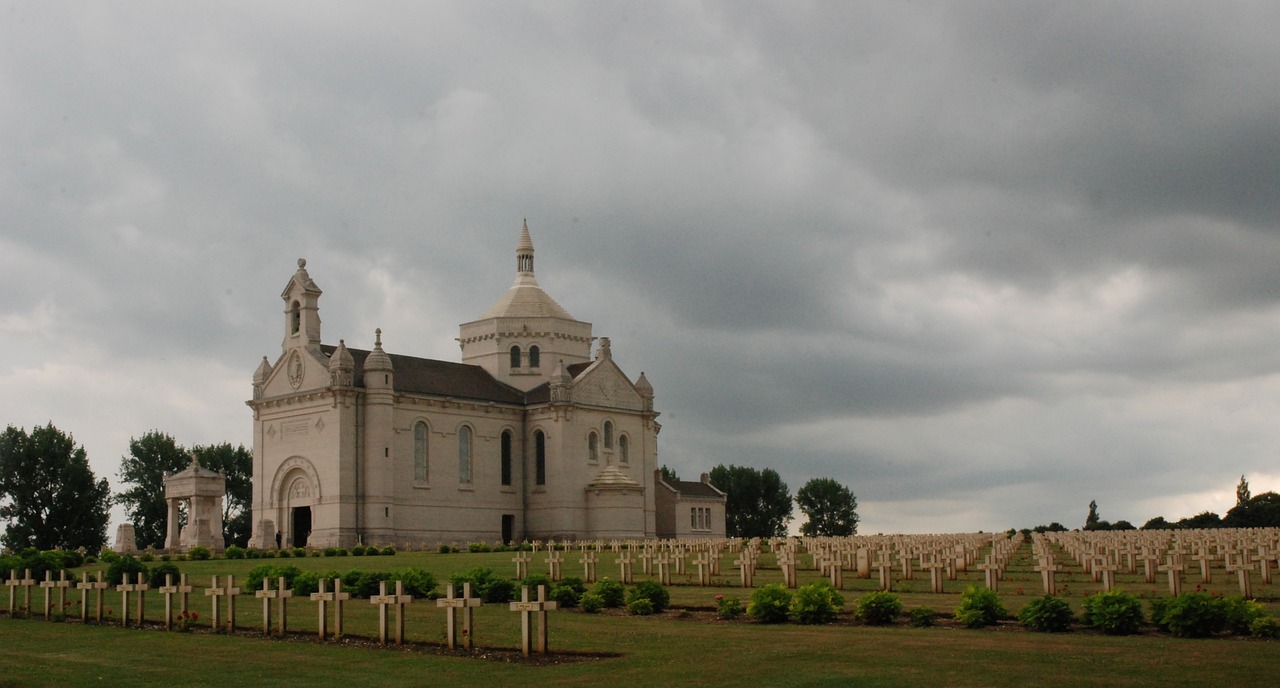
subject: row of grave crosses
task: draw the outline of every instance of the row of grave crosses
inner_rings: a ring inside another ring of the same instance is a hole
[[[1252,597],[1253,573],[1257,573],[1261,582],[1270,586],[1280,558],[1280,529],[1214,529],[1179,531],[1137,531],[1077,533],[1052,533],[1037,537],[1054,543],[1107,590],[1113,588],[1115,571],[1134,574],[1141,563],[1146,583],[1155,583],[1158,571],[1167,574],[1170,595],[1181,594],[1183,573],[1198,573],[1200,584],[1212,584],[1215,568],[1234,575],[1243,597]]]
[[[528,586],[522,586],[522,600],[509,603],[509,610],[521,613],[522,633],[521,651],[525,655],[548,652],[548,612],[557,609],[557,603],[546,599],[546,587],[540,585],[533,600]],[[451,650],[461,646],[470,651],[474,646],[474,627],[473,610],[484,602],[472,594],[470,583],[464,583],[459,597],[453,584],[448,584],[446,596],[436,600],[436,605],[446,611],[446,643]],[[404,643],[406,608],[416,598],[404,593],[403,581],[394,581],[394,593],[388,593],[387,581],[380,581],[379,593],[368,600],[379,608],[379,643],[386,645],[390,638],[397,646]],[[331,590],[326,579],[319,580],[318,592],[310,594],[310,600],[317,603],[318,638],[340,639],[343,635],[344,604],[352,595],[342,590],[342,578],[333,578]],[[282,576],[274,584],[265,578],[254,596],[262,602],[262,635],[284,637],[287,633],[287,600],[294,596]],[[211,629],[234,633],[236,628],[236,601],[242,590],[235,585],[235,576],[213,576],[203,595],[211,599]],[[165,598],[162,624],[165,630],[173,630],[176,595],[178,619],[191,618],[190,595],[194,590],[185,573],[174,583],[172,574],[165,574],[165,584],[157,589]],[[145,593],[152,588],[140,573],[134,581],[113,586],[121,594],[122,626],[145,624]],[[74,586],[81,591],[80,619],[88,622],[91,596],[95,622],[101,623],[104,615],[105,592],[112,587],[99,570],[94,580],[86,579]],[[67,605],[66,591],[72,584],[63,569],[55,581],[50,570],[38,585],[45,590],[45,620],[49,619],[54,608],[60,611]],[[28,568],[21,578],[15,568],[5,584],[9,589],[8,611],[11,618],[15,616],[19,587],[23,598],[23,609],[31,610],[31,589],[37,585]],[[130,595],[134,596],[135,614],[130,618]],[[394,610],[393,623],[388,623],[388,609]],[[224,624],[222,598],[226,598],[226,615]],[[275,608],[273,632],[273,602]]]

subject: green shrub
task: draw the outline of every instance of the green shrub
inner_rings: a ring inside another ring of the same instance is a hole
[[[1164,627],[1176,637],[1197,638],[1207,637],[1224,629],[1227,622],[1227,612],[1225,603],[1209,594],[1201,592],[1187,592],[1171,598],[1165,606],[1159,625]]]
[[[1255,619],[1250,626],[1250,633],[1253,637],[1275,639],[1280,638],[1280,619],[1270,616],[1265,616]]]
[[[195,561],[203,561],[211,559],[212,557],[210,550],[202,546],[193,546],[188,550],[187,554],[190,560]]]
[[[154,561],[154,557],[153,553],[149,552],[144,552],[139,555],[139,559],[141,562],[148,563]]]
[[[627,613],[633,615],[651,615],[655,612],[652,602],[647,598],[637,598],[627,602]]]
[[[238,546],[232,545],[227,547],[224,553],[225,559],[230,559],[241,560],[246,558],[245,550]]]
[[[1135,633],[1139,630],[1143,621],[1143,614],[1140,600],[1135,596],[1117,589],[1092,595],[1085,598],[1083,603],[1081,619],[1084,623],[1099,628],[1107,635],[1125,635]]]
[[[716,595],[715,598],[717,605],[717,614],[719,618],[726,620],[731,620],[739,617],[746,611],[738,598],[727,598],[723,595]]]
[[[827,623],[834,619],[837,613],[843,609],[843,596],[824,580],[802,586],[797,590],[789,606],[790,613],[802,624],[816,624]]]
[[[132,555],[124,555],[116,558],[110,565],[107,572],[107,580],[113,585],[120,585],[127,574],[129,583],[136,581],[137,574],[143,574],[144,578],[148,575],[148,568]]]
[[[433,574],[428,571],[418,568],[406,568],[393,571],[391,579],[402,581],[405,593],[420,598],[433,598],[438,597],[437,582]]]
[[[875,591],[867,594],[858,600],[855,611],[857,617],[865,623],[872,625],[885,625],[893,622],[903,609],[903,605],[898,595],[887,591]]]
[[[1159,629],[1165,631],[1169,630],[1163,620],[1165,612],[1171,599],[1169,598],[1157,597],[1149,600],[1150,616],[1150,621]]]
[[[296,547],[292,549],[292,553],[293,557],[298,558],[305,558],[307,555],[307,550],[302,547]]]
[[[786,622],[792,599],[792,594],[780,584],[775,583],[762,586],[754,591],[746,612],[752,617],[763,623],[777,623]]]
[[[286,579],[286,588],[292,587],[297,576],[303,572],[298,567],[290,565],[275,565],[264,564],[255,567],[248,572],[243,587],[245,591],[257,590],[261,589],[262,582],[265,578],[273,589],[277,584],[277,579],[282,576]]]
[[[625,587],[620,581],[614,580],[606,577],[599,580],[591,591],[600,597],[605,607],[612,608],[622,607],[625,602]]]
[[[85,562],[85,557],[79,550],[56,550],[57,555],[62,559],[62,568],[66,568],[71,569],[81,567]]]
[[[573,586],[562,583],[558,583],[552,589],[549,594],[550,598],[557,602],[559,608],[572,608],[577,606],[581,597],[585,593],[577,591]]]
[[[1024,606],[1018,614],[1018,620],[1029,629],[1041,632],[1063,632],[1069,630],[1071,624],[1074,620],[1074,615],[1068,602],[1049,594],[1035,599]]]
[[[333,557],[337,556],[337,551],[338,551],[336,547],[326,547],[323,551],[323,557]]]
[[[597,613],[600,609],[604,607],[604,602],[600,595],[594,592],[585,592],[580,598],[578,602],[583,612],[590,613]]]
[[[508,602],[516,598],[517,592],[517,585],[515,581],[507,578],[495,578],[489,582],[484,591],[484,601],[490,603],[501,603]]]
[[[122,556],[110,549],[102,549],[98,555],[98,560],[109,565]]]
[[[968,628],[977,628],[994,625],[1005,615],[1006,611],[995,591],[985,587],[969,586],[961,596],[960,603],[956,608],[955,617]]]
[[[439,554],[450,554],[453,550],[450,545],[441,543],[438,547],[437,550]]]
[[[366,546],[363,551],[363,555],[371,557],[379,555],[380,551],[378,547],[372,546]],[[353,552],[354,555],[354,549]]]
[[[529,587],[532,595],[536,595],[538,586],[544,586],[548,592],[554,587],[549,577],[544,574],[533,574],[526,577],[520,581],[520,585]]]
[[[1253,600],[1249,600],[1239,595],[1225,597],[1220,600],[1224,608],[1226,629],[1236,635],[1249,635],[1254,621],[1267,615],[1264,607],[1259,603]]]
[[[176,585],[180,580],[180,572],[177,566],[172,563],[164,562],[150,568],[148,585],[153,589],[157,589],[165,584],[166,575],[172,575],[172,580]]]
[[[167,553],[160,556],[160,560],[164,562],[168,562],[171,560],[171,556]]]
[[[670,593],[659,583],[653,580],[645,580],[635,584],[628,592],[626,599],[629,607],[634,600],[645,599],[649,600],[651,608],[651,613],[661,613],[670,605]]]
[[[336,548],[336,556],[345,557],[349,555],[349,551],[345,548]]]
[[[485,543],[474,542],[468,544],[467,548],[470,553],[487,553],[493,550],[491,546]]]
[[[318,584],[321,579],[326,580],[326,590],[332,591],[333,587],[332,582],[334,578],[341,578],[341,574],[331,571],[322,573],[310,571],[304,571],[299,573],[294,577],[292,586],[295,596],[302,597],[318,592]]]
[[[549,594],[551,599],[555,600],[563,608],[571,608],[577,606],[579,598],[587,591],[584,581],[577,577],[566,577],[554,585]]]
[[[351,556],[361,557],[365,555],[365,547],[361,545],[355,545],[351,550]]]
[[[260,558],[276,558],[277,554],[275,550],[268,549],[266,550],[258,550]]]
[[[392,546],[388,545],[388,546],[382,548],[379,554],[386,556],[391,556],[396,554],[397,550]]]
[[[910,623],[912,627],[923,628],[932,627],[936,619],[936,613],[931,608],[925,607],[920,607],[913,609],[910,613]]]
[[[285,548],[286,549],[281,549],[276,553],[279,558],[290,558],[294,555],[291,549]]]

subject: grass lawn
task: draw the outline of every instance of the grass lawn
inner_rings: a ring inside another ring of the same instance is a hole
[[[618,684],[700,686],[757,684],[773,686],[1021,685],[1198,686],[1235,681],[1254,682],[1280,666],[1280,642],[1235,638],[1183,640],[1153,634],[1113,638],[1086,631],[1049,635],[1019,631],[1013,621],[997,629],[870,627],[854,624],[847,614],[830,626],[762,625],[744,621],[721,622],[711,614],[716,593],[748,600],[749,592],[729,585],[734,577],[726,556],[721,588],[688,586],[689,576],[678,576],[670,594],[677,609],[661,616],[588,615],[575,610],[551,613],[551,649],[568,653],[549,662],[525,662],[513,650],[519,642],[519,616],[500,604],[477,609],[475,639],[487,660],[443,650],[444,612],[427,599],[409,606],[407,628],[413,649],[369,647],[367,641],[314,643],[316,604],[302,598],[289,600],[290,629],[299,632],[287,641],[209,633],[206,627],[189,634],[12,618],[0,613],[0,686],[299,685],[317,686],[444,685],[544,686]],[[465,554],[403,553],[393,557],[177,562],[198,588],[190,603],[207,624],[210,603],[201,590],[213,575],[242,577],[261,563],[291,564],[315,571],[425,567],[445,583],[450,572],[486,565],[505,575],[512,573],[511,554]],[[953,610],[965,585],[980,582],[981,571],[960,574],[940,596],[928,592],[927,575],[894,583],[908,609],[925,605],[945,614]],[[1014,561],[1000,587],[1001,598],[1011,614],[1039,593],[1039,577],[1027,562]],[[349,600],[344,613],[346,634],[376,637],[376,608],[366,600]],[[1076,610],[1084,593],[1099,589],[1087,576],[1071,569],[1058,577]],[[260,603],[247,590],[237,603],[237,627],[251,630],[261,624]],[[1152,585],[1135,575],[1120,577],[1123,588],[1148,597],[1165,594],[1163,579]],[[846,579],[846,609],[875,585],[850,574]],[[1254,586],[1271,613],[1277,613],[1276,586]],[[147,596],[148,620],[160,619],[164,597],[151,591]],[[1230,594],[1232,581],[1218,574],[1210,590]],[[778,570],[765,568],[756,584],[781,580]],[[119,593],[109,592],[106,604],[119,619]],[[612,573],[612,558],[602,555],[601,574]],[[565,573],[575,572],[576,555],[566,555]],[[34,590],[32,606],[42,606],[43,590]],[[68,596],[78,617],[79,591]],[[1195,580],[1188,575],[1184,589],[1195,589]],[[76,573],[98,570],[94,564]],[[801,582],[817,577],[809,571]]]

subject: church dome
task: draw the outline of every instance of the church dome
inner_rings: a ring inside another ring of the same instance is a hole
[[[572,316],[548,294],[542,289],[535,278],[533,265],[534,249],[526,220],[522,227],[516,250],[517,260],[517,275],[515,281],[508,291],[481,316],[481,320],[496,318],[552,317],[573,320]]]
[[[345,340],[340,340],[339,346],[334,352],[330,360],[329,367],[330,371],[346,370],[354,368],[354,358],[345,345]]]

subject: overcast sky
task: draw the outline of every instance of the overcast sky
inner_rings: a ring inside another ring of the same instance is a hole
[[[663,416],[658,458],[689,480],[719,463],[775,468],[794,492],[812,477],[835,477],[858,495],[862,533],[996,530],[1058,521],[1079,528],[1092,498],[1107,521],[1227,512],[1242,473],[1257,493],[1280,488],[1280,3],[1268,2],[515,3],[511,2],[18,2],[0,1],[0,423],[28,427],[51,421],[85,446],[96,473],[113,481],[131,438],[159,428],[184,444],[251,443],[251,376],[262,356],[278,357],[284,328],[280,292],[302,256],[320,287],[324,342],[370,348],[376,326],[391,352],[458,361],[457,324],[474,319],[511,284],[519,225],[528,217],[541,284],[577,318],[592,322],[632,378],[645,371]]]

